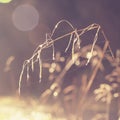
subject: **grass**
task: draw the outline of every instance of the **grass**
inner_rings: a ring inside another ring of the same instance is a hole
[[[39,83],[41,83],[44,76],[43,75],[43,69],[44,69],[46,65],[48,65],[47,69],[49,69],[51,65],[52,72],[49,71],[49,75],[53,75],[53,79],[50,81],[52,81],[48,88],[41,94],[40,98],[40,102],[43,103],[47,103],[52,98],[53,101],[60,102],[62,107],[63,107],[64,111],[67,115],[66,118],[70,120],[71,118],[75,120],[83,120],[83,115],[87,108],[85,107],[86,105],[86,100],[88,96],[88,92],[89,92],[93,84],[97,74],[99,70],[103,67],[102,64],[103,59],[106,59],[108,62],[115,61],[115,58],[112,51],[108,40],[104,32],[99,24],[92,24],[82,29],[78,29],[73,27],[73,26],[69,21],[65,20],[60,20],[55,26],[50,34],[46,34],[46,38],[45,42],[37,47],[30,58],[24,61],[19,81],[19,95],[21,94],[21,90],[23,77],[23,74],[26,73],[26,80],[29,84],[30,80],[30,71],[31,69],[33,73],[35,69],[35,63],[37,63],[39,67],[39,73],[38,71],[39,77]],[[78,79],[77,81],[81,81],[83,84],[78,87],[76,85],[72,85],[74,89],[69,89],[67,94],[63,92],[65,91],[62,87],[66,75],[75,65],[80,69],[85,66],[91,66],[92,68],[89,75],[87,74],[82,75],[81,80]],[[65,37],[69,37],[69,40],[67,45],[64,51],[66,54],[68,51],[72,51],[67,60],[65,56],[62,56],[65,60],[61,62],[64,62],[64,66],[61,67],[61,65],[58,61],[58,58],[55,46],[55,43],[64,39]],[[57,30],[63,23],[65,23],[69,26],[72,31],[68,33],[58,37],[54,39],[53,38]],[[51,46],[52,50],[52,63],[47,62],[45,63],[43,59],[42,61],[41,53],[46,49],[50,48]],[[91,44],[85,45],[86,46],[80,45],[85,42],[81,39],[83,35],[87,35],[85,34],[92,31],[95,31],[94,37]],[[100,36],[102,36],[103,42],[104,40],[104,46],[103,44],[102,48],[98,45],[97,44]],[[109,102],[107,111],[106,116],[107,114],[106,120],[109,120],[109,107],[111,103]],[[58,66],[60,68],[59,73],[58,71],[56,76],[56,70]],[[99,119],[96,116],[95,120]],[[111,54],[106,54],[108,53],[107,50]],[[66,102],[66,98],[67,96],[67,100]],[[95,62],[96,59],[96,64]]]

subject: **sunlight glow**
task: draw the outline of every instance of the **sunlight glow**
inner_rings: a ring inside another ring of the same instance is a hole
[[[50,110],[52,109],[47,106],[43,106],[39,104],[38,105],[38,101],[32,100],[24,100],[16,98],[8,97],[2,98],[0,97],[1,102],[0,103],[0,120],[52,120],[54,119],[54,115],[53,117],[52,114],[48,111],[52,111]],[[61,117],[56,120],[66,120],[62,117],[61,119]]]
[[[0,0],[0,3],[9,3],[13,0]]]

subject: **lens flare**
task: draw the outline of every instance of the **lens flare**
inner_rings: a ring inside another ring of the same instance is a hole
[[[12,16],[13,22],[13,23],[18,30],[23,31],[28,31],[32,30],[38,25],[39,19],[39,14],[35,7],[31,5],[27,4],[25,4],[18,6],[14,11]]]

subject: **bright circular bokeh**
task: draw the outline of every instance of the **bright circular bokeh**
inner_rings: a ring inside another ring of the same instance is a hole
[[[0,0],[0,3],[9,3],[13,0]]]
[[[39,21],[39,14],[35,7],[32,7],[34,6],[27,4],[23,4],[25,5],[21,5],[17,7],[14,11],[12,16],[13,22],[13,23],[18,30],[23,31],[28,31],[32,30],[38,25]]]

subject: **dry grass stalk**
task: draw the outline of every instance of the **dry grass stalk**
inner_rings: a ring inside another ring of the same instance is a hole
[[[78,119],[80,118],[83,111],[82,104],[84,104],[84,101],[94,81],[94,79],[97,73],[101,66],[103,58],[105,57],[106,50],[109,49],[109,50],[111,54],[112,58],[114,58],[114,56],[110,47],[109,42],[100,25],[96,24],[92,24],[82,29],[77,30],[77,29],[73,27],[71,23],[65,20],[60,20],[55,26],[51,34],[46,34],[46,38],[45,42],[37,47],[33,53],[32,57],[31,57],[23,63],[23,67],[20,75],[19,84],[19,95],[21,91],[21,84],[24,71],[25,73],[25,68],[27,68],[27,80],[29,80],[29,72],[30,66],[33,72],[34,70],[34,66],[35,62],[38,62],[39,64],[39,82],[41,82],[42,78],[42,67],[46,64],[42,63],[41,52],[45,49],[52,47],[53,52],[52,57],[54,61],[58,59],[55,56],[55,48],[54,43],[68,36],[70,38],[65,50],[66,53],[70,47],[71,43],[72,44],[71,53],[71,55],[66,63],[66,64],[62,70],[59,74],[55,79],[52,85],[41,95],[41,99],[44,101],[48,101],[46,100],[50,98],[48,97],[53,94],[56,96],[61,92],[61,86],[63,83],[63,81],[62,80],[68,71],[76,62],[76,61],[80,59],[80,57],[85,56],[85,59],[86,57],[87,61],[80,61],[80,63],[79,67],[86,65],[91,62],[94,56],[96,47],[99,35],[100,32],[103,36],[105,44],[104,43],[103,49],[100,50],[102,51],[98,51],[97,50],[96,55],[99,55],[99,57],[98,61],[93,70],[92,74],[89,79],[89,80],[84,88],[83,92],[82,93],[82,98],[78,100],[78,104],[76,110],[77,112],[76,119]],[[96,30],[92,45],[90,46],[81,47],[81,42],[83,42],[80,37],[86,33],[93,30]],[[54,39],[52,38],[60,24],[64,23],[64,22],[68,24],[72,30],[73,31],[66,34],[65,34]],[[76,45],[78,46],[79,50],[80,51],[75,52]],[[88,49],[89,47],[89,56],[87,56],[88,52],[86,49]],[[47,67],[51,65],[47,64]],[[107,58],[109,58],[108,56]],[[80,108],[81,106],[81,110]]]

